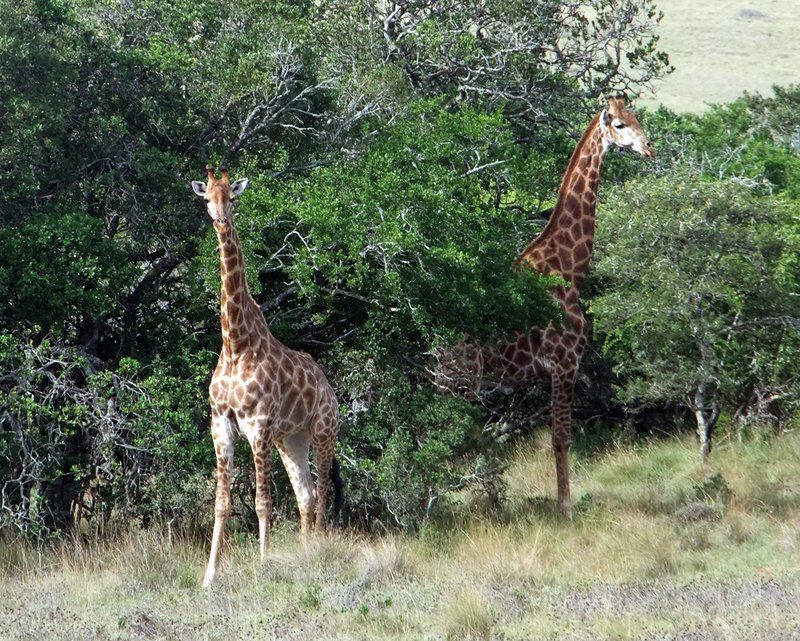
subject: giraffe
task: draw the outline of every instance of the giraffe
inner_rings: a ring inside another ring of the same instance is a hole
[[[596,202],[601,165],[608,150],[613,147],[651,158],[656,154],[635,115],[627,109],[622,97],[612,97],[603,111],[593,119],[577,144],[561,183],[556,204],[544,229],[521,253],[514,265],[518,268],[531,268],[545,275],[553,274],[562,277],[568,284],[555,288],[553,295],[564,313],[564,323],[560,328],[550,324],[544,329],[533,328],[528,334],[518,334],[513,342],[492,346],[476,346],[463,341],[450,350],[440,350],[437,354],[436,382],[448,391],[464,390],[474,395],[488,384],[515,387],[540,379],[550,379],[552,439],[556,463],[558,505],[564,516],[571,517],[568,452],[571,441],[571,418],[575,383],[581,358],[587,344],[587,322],[580,305],[579,296],[593,250]]]
[[[532,329],[529,333],[517,332],[513,340],[496,345],[476,345],[464,339],[450,348],[436,348],[436,367],[432,372],[435,385],[444,391],[474,397],[496,390],[510,391],[523,385],[546,378],[548,374],[547,364],[542,351],[541,338],[541,330]]]
[[[222,281],[220,300],[221,314],[222,348],[210,385],[211,429],[217,464],[215,515],[210,555],[202,587],[209,587],[215,577],[225,523],[230,509],[230,487],[233,468],[234,433],[236,429],[246,437],[252,449],[256,478],[255,503],[259,524],[259,547],[261,564],[265,562],[269,539],[269,520],[271,512],[270,480],[273,445],[277,448],[290,479],[299,507],[302,539],[306,539],[312,529],[312,518],[316,516],[315,527],[322,528],[331,480],[335,491],[334,508],[337,513],[341,503],[341,483],[333,452],[339,428],[337,401],[333,390],[322,370],[308,354],[287,348],[272,335],[258,305],[249,292],[239,239],[234,225],[233,204],[249,184],[246,178],[230,183],[227,170],[221,170],[221,178],[217,179],[215,170],[208,168],[207,183],[192,181],[193,192],[204,199],[218,239]],[[313,448],[318,477],[314,488],[309,467],[309,448]]]

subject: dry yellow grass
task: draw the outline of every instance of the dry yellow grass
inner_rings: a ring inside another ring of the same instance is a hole
[[[552,456],[544,434],[513,451],[505,514],[480,515],[466,508],[457,527],[429,527],[420,533],[370,538],[353,533],[319,537],[305,548],[292,531],[276,530],[268,566],[258,567],[255,539],[231,544],[212,592],[199,589],[206,551],[194,541],[177,541],[171,546],[157,531],[137,532],[110,543],[68,545],[45,554],[17,541],[0,546],[0,629],[3,639],[189,639],[563,639],[652,639],[681,638],[726,640],[799,638],[800,619],[800,432],[749,444],[721,443],[708,467],[699,464],[693,439],[674,439],[616,448],[602,455],[576,460],[574,482],[577,515],[572,523],[560,519],[553,508]]]
[[[729,102],[746,91],[769,94],[772,85],[786,85],[798,82],[797,70],[800,66],[800,2],[791,0],[661,0],[657,4],[665,15],[659,30],[661,48],[669,53],[676,71],[655,87],[655,95],[646,97],[642,102],[650,107],[663,104],[676,111],[702,112],[709,103]]]

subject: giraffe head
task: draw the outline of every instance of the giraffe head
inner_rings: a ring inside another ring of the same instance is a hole
[[[600,116],[600,124],[606,144],[622,150],[628,150],[650,158],[655,157],[655,152],[651,143],[634,113],[626,108],[624,99],[620,97],[613,97],[609,99],[607,108],[603,110]]]
[[[216,229],[222,231],[233,222],[233,206],[237,198],[246,188],[248,184],[248,178],[240,179],[230,183],[227,169],[222,169],[220,179],[216,179],[216,172],[211,167],[207,167],[208,182],[192,181],[192,187],[195,194],[204,198],[208,213],[211,218]]]

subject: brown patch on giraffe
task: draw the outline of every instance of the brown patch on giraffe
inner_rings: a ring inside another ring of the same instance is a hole
[[[301,397],[296,398],[294,408],[289,420],[297,424],[301,422],[306,420],[307,416],[307,411],[305,405],[301,401]]]
[[[227,315],[231,323],[236,324],[240,322],[242,317],[242,313],[241,308],[237,306],[233,306],[229,311]]]
[[[531,347],[531,339],[529,335],[525,334],[519,334],[515,342],[517,346],[518,350],[529,351]]]
[[[529,353],[522,350],[518,350],[513,355],[512,362],[517,365],[521,367],[525,365],[529,360]]]
[[[561,267],[563,272],[567,272],[572,270],[572,251],[567,247],[561,247],[558,254]]]
[[[284,372],[286,377],[289,382],[293,382],[294,377],[295,373],[295,364],[293,358],[283,358],[281,362],[281,368],[282,372]]]
[[[216,398],[221,394],[222,388],[221,382],[217,380],[213,380],[209,386],[209,393],[212,398]]]
[[[558,255],[554,255],[547,259],[547,265],[550,270],[559,274],[562,272],[561,266],[560,259]]]
[[[573,194],[569,194],[566,198],[564,205],[565,210],[575,211],[579,208],[580,202],[577,197]]]
[[[588,261],[589,257],[589,251],[585,243],[580,243],[575,246],[573,255],[575,262],[576,266],[581,265]]]
[[[298,367],[296,371],[295,378],[295,382],[298,387],[302,389],[302,388],[306,387],[307,383],[307,376],[306,371],[303,367]]]
[[[262,391],[262,387],[258,380],[253,378],[247,382],[245,386],[245,391],[248,396],[255,398]]]

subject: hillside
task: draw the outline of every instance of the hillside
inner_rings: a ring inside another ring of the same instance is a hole
[[[735,99],[744,91],[768,93],[772,85],[785,85],[798,82],[797,70],[800,66],[800,3],[796,0],[709,0],[702,2],[691,0],[663,0],[658,3],[665,16],[659,30],[662,48],[669,53],[675,72],[654,87],[656,93],[642,101],[650,107],[662,103],[673,110],[700,112],[710,103],[726,102]]]

